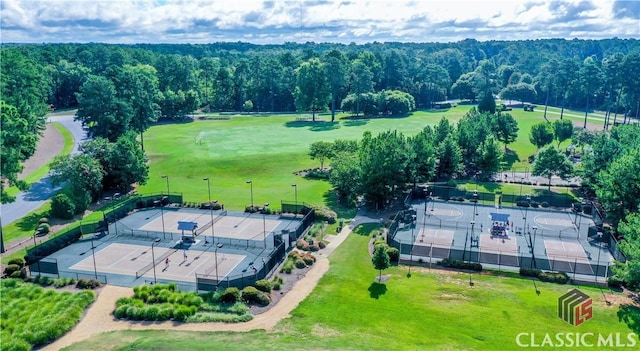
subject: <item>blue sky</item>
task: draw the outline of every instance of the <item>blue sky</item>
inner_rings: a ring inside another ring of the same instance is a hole
[[[0,41],[4,43],[15,42],[32,43],[55,42],[156,43],[206,43],[222,41],[240,41],[261,44],[277,44],[287,42],[322,42],[363,43],[376,41],[421,42],[452,42],[470,38],[481,40],[512,40],[558,38],[574,39],[640,38],[640,0],[507,0],[497,1],[475,0],[342,0],[210,0],[206,1],[188,0],[74,0],[70,1],[0,0]]]

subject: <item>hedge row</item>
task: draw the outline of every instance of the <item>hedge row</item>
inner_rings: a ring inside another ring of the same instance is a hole
[[[483,267],[480,263],[471,262],[467,262],[460,260],[453,260],[446,258],[438,262],[438,265],[445,267],[459,269],[471,270],[476,271],[482,271]]]
[[[568,275],[564,272],[548,272],[537,269],[524,268],[520,268],[520,275],[524,276],[533,277],[540,279],[541,281],[562,284],[568,283],[570,279]]]

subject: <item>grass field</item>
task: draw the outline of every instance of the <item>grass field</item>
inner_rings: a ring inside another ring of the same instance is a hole
[[[578,287],[594,300],[594,318],[578,327],[572,326],[556,317],[556,300],[572,286],[535,282],[540,294],[536,294],[533,281],[516,277],[472,274],[473,287],[469,287],[470,274],[436,271],[413,267],[412,276],[407,279],[407,266],[393,267],[382,272],[390,276],[387,282],[378,285],[374,280],[378,272],[373,269],[367,247],[373,225],[366,225],[358,228],[330,257],[331,267],[314,290],[292,313],[292,317],[279,323],[273,332],[256,331],[245,333],[221,332],[209,333],[162,331],[146,331],[142,332],[120,331],[103,334],[73,345],[67,350],[85,350],[90,344],[93,349],[111,350],[388,350],[519,350],[515,340],[518,333],[534,333],[540,338],[546,333],[619,333],[640,332],[640,310],[617,305],[607,306],[600,289],[591,287]],[[614,346],[597,348],[602,351],[620,349]],[[628,317],[633,330],[622,321]]]
[[[317,140],[332,141],[338,139],[360,139],[364,131],[371,131],[374,135],[385,130],[396,129],[408,135],[414,135],[428,125],[436,125],[443,116],[454,122],[464,115],[471,106],[459,106],[448,110],[436,111],[418,111],[407,117],[351,120],[339,119],[331,123],[326,115],[321,116],[326,122],[297,121],[298,115],[260,117],[234,116],[230,119],[154,126],[145,135],[145,148],[151,161],[150,178],[147,185],[140,187],[140,192],[157,192],[166,191],[167,185],[161,175],[168,175],[170,192],[182,192],[188,201],[204,201],[208,197],[206,183],[202,178],[212,177],[212,198],[222,201],[228,208],[241,209],[250,204],[250,188],[245,180],[253,180],[254,203],[259,204],[266,202],[277,204],[279,200],[294,200],[294,190],[290,184],[297,184],[299,200],[316,204],[325,203],[334,204],[328,182],[305,179],[292,174],[297,171],[320,166],[318,162],[310,159],[307,154],[309,145]],[[518,155],[513,162],[513,166],[521,166],[528,156],[536,151],[528,140],[528,132],[532,124],[543,120],[539,112],[512,111],[520,125],[519,140],[510,146]],[[203,136],[200,143],[196,143],[196,138],[201,132]]]

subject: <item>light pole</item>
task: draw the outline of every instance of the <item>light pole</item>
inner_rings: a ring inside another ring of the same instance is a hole
[[[219,249],[223,247],[223,244],[218,244],[216,247],[216,249],[214,251],[215,266],[216,278],[216,286],[220,285],[219,284],[218,277],[218,266],[217,253],[218,249]]]
[[[469,232],[467,228],[465,239],[463,251],[462,261],[465,261],[465,257],[467,244],[468,240]]]
[[[166,179],[167,195],[169,204],[171,203],[170,196],[169,182],[169,178],[168,175],[162,175],[162,178]]]
[[[152,265],[153,269],[154,285],[157,283],[156,273],[156,269],[155,267],[156,265],[154,251],[154,246],[161,240],[158,238],[156,238],[152,244],[151,248],[152,252]]]
[[[164,197],[162,193],[161,194],[160,206],[161,208],[161,217],[163,236],[163,240],[166,239],[166,235],[164,219],[164,203],[163,199]],[[162,175],[161,177],[165,179],[166,179],[167,189],[167,193],[169,193],[169,179],[167,175]],[[169,199],[169,194],[168,197]]]
[[[416,225],[412,225],[411,232],[412,241],[411,242],[410,255],[409,268],[408,273],[408,277],[412,276],[411,275],[412,257],[413,259],[412,254],[414,246],[415,239],[414,236],[414,226]]]
[[[530,244],[531,242],[531,240],[530,233],[527,226],[527,221],[528,209],[530,205],[530,202],[531,198],[529,194],[525,194],[527,202],[526,201],[525,212],[524,221],[524,225],[523,229],[524,235],[529,234]]]
[[[535,262],[535,252],[536,240],[537,226],[533,226],[534,234],[532,245],[532,265],[533,267],[537,267],[536,263]]]
[[[38,255],[36,258],[37,259],[38,275],[39,277],[41,274],[41,270],[40,266],[39,253],[37,249],[36,236],[37,231],[33,233],[34,247],[34,252],[39,254]]]
[[[250,184],[250,189],[251,207],[252,212],[253,210],[254,205],[253,190],[253,185],[252,180],[247,180],[246,183],[249,184]]]
[[[269,203],[264,203],[263,214],[263,240],[265,248],[266,248],[266,212],[269,205]]]
[[[474,229],[475,221],[472,221],[470,222],[471,226],[471,231],[470,244],[469,242],[470,248],[469,260],[471,263],[472,259],[472,252],[474,236]]]
[[[210,210],[211,226],[212,239],[212,243],[215,243],[215,236],[213,218],[213,204],[211,201],[210,181],[209,177],[202,179],[207,181],[208,189],[208,198]]]
[[[602,246],[602,241],[601,241],[603,234],[602,232],[597,232],[598,244],[598,254],[596,270],[595,282],[597,282],[597,280],[599,272],[600,257]]]
[[[297,188],[297,184],[292,184],[293,189],[294,187],[295,195],[295,214],[297,217],[298,207],[298,201]]]

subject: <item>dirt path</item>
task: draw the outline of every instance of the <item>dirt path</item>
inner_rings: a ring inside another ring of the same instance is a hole
[[[114,318],[112,314],[116,301],[122,297],[132,296],[132,289],[108,285],[103,288],[95,302],[89,307],[81,321],[71,331],[55,342],[47,346],[41,350],[58,350],[103,332],[119,330],[170,330],[193,331],[236,331],[241,332],[262,329],[269,331],[273,329],[278,322],[290,316],[290,312],[305,298],[310,294],[317,284],[319,280],[329,269],[329,262],[328,257],[347,237],[356,226],[362,223],[379,221],[366,217],[358,217],[344,228],[339,234],[333,238],[326,248],[317,253],[317,261],[311,268],[276,305],[267,311],[254,317],[251,321],[244,323],[178,323],[169,321],[161,322],[140,322],[120,320]]]

